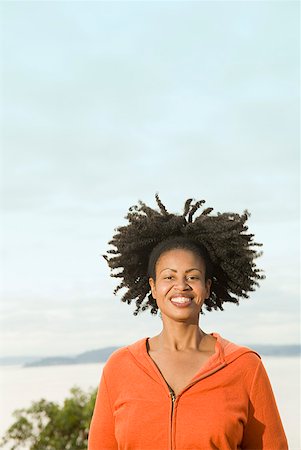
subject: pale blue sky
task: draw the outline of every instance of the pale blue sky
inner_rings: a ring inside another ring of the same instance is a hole
[[[207,332],[216,331],[239,343],[296,343],[299,331],[299,303],[298,268],[299,234],[298,74],[299,62],[298,35],[298,2],[267,1],[227,2],[25,2],[2,2],[3,71],[2,84],[4,128],[2,137],[3,151],[3,197],[4,245],[1,338],[3,354],[68,354],[108,345],[120,345],[160,332],[160,320],[147,313],[133,318],[133,309],[111,294],[115,285],[102,258],[115,227],[121,224],[128,208],[140,199],[155,207],[154,194],[158,192],[169,210],[181,212],[186,197],[203,198],[217,211],[251,212],[250,229],[263,244],[264,256],[257,261],[267,276],[260,289],[238,307],[227,304],[224,312],[213,312],[201,317],[201,325]]]

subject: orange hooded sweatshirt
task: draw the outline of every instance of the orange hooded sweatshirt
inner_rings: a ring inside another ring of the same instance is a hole
[[[268,377],[258,354],[248,348],[238,346],[213,333],[216,340],[215,353],[176,398],[156,365],[148,353],[146,343],[148,338],[142,339],[131,345],[119,349],[112,354],[104,367],[99,388],[89,434],[88,450],[220,450],[246,449],[251,450],[288,450],[287,442]]]

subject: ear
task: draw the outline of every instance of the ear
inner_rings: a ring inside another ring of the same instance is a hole
[[[211,279],[207,279],[205,283],[206,285],[207,294],[205,295],[207,295],[206,298],[209,298],[210,296],[210,289],[212,284],[212,280]]]
[[[151,293],[153,298],[156,299],[156,291],[155,282],[153,278],[149,278],[149,282],[151,290]]]

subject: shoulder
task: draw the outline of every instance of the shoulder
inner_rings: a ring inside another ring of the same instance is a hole
[[[239,345],[226,339],[222,337],[216,333],[211,334],[216,338],[216,349],[219,354],[221,359],[229,366],[238,370],[242,376],[248,376],[252,377],[257,370],[259,366],[262,366],[261,357],[256,351],[249,347],[245,346]]]
[[[248,377],[253,377],[260,367],[264,367],[263,366],[260,355],[251,349],[245,347],[241,347],[241,349],[234,355],[232,361],[230,358],[229,362],[235,365],[241,371],[241,375],[250,376]]]
[[[256,361],[260,360],[260,355],[253,349],[247,346],[240,345],[226,339],[217,333],[210,333],[216,340],[216,350],[220,352],[227,362],[235,360],[239,357],[244,356],[243,359],[247,359],[251,361]]]
[[[120,369],[121,366],[128,366],[132,362],[133,358],[133,353],[140,351],[145,343],[146,338],[144,338],[131,344],[121,347],[116,350],[110,355],[105,364],[104,369],[106,372]]]
[[[109,368],[113,367],[117,364],[120,364],[120,362],[128,358],[128,346],[124,346],[119,348],[112,353],[111,354],[107,360],[105,364],[105,368]]]

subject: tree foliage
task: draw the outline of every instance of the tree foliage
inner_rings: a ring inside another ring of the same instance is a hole
[[[22,450],[26,449],[35,450],[86,450],[87,446],[88,432],[96,397],[96,390],[92,390],[86,393],[77,387],[73,387],[70,391],[70,396],[65,399],[63,405],[42,399],[32,403],[29,408],[17,410],[13,414],[16,420],[7,430],[0,444],[1,447],[10,443],[11,445],[10,450]]]

